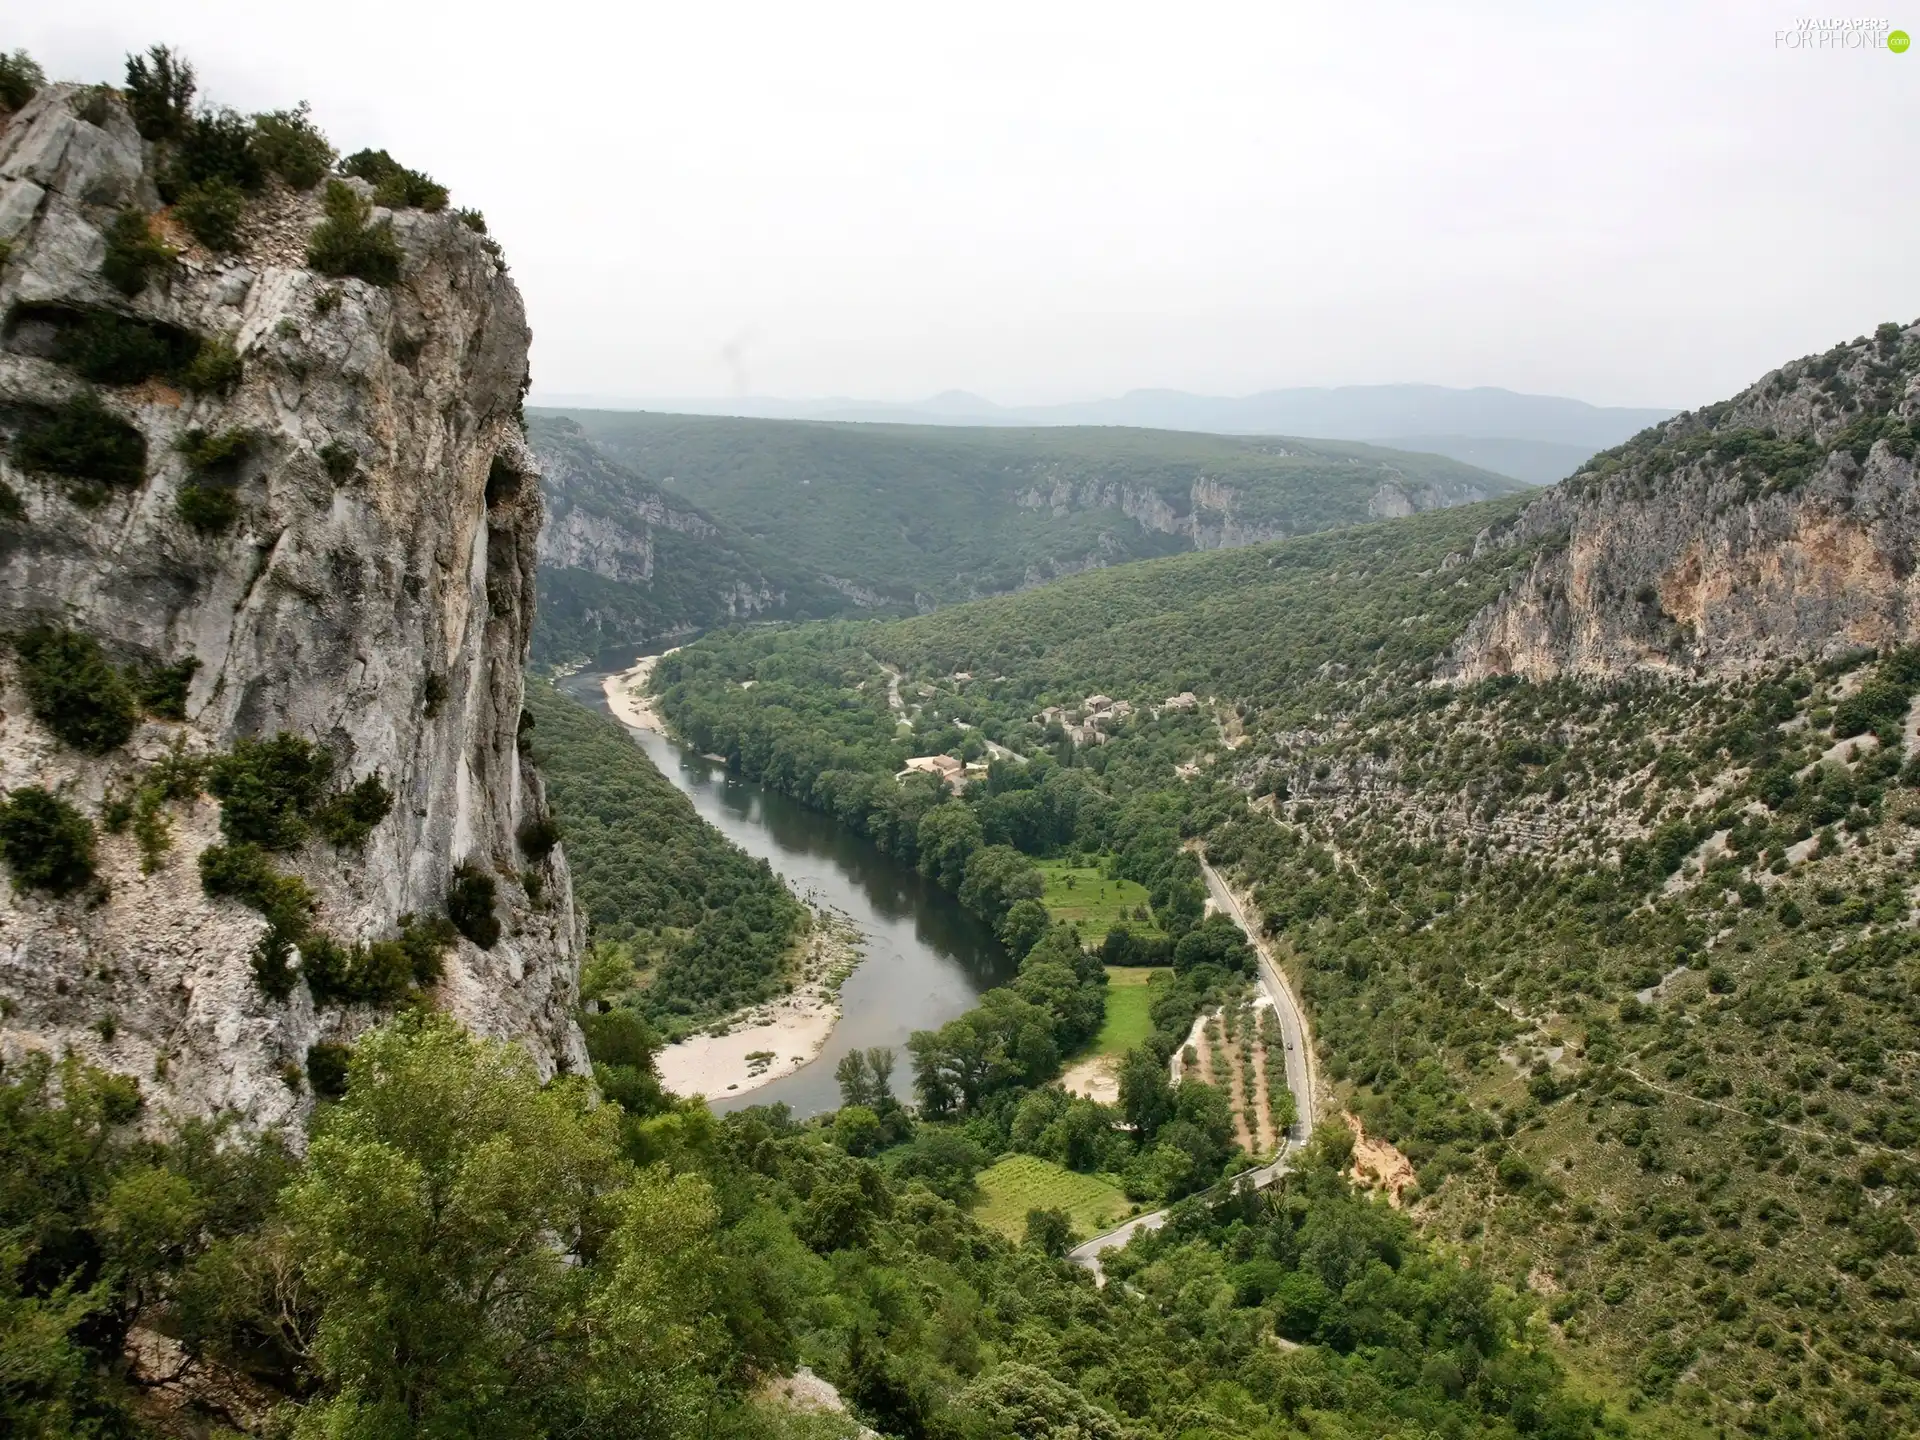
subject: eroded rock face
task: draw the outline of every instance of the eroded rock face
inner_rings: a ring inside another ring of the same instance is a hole
[[[319,195],[275,190],[251,204],[242,254],[217,257],[190,246],[131,301],[100,279],[106,231],[121,206],[158,207],[151,155],[118,105],[97,106],[98,125],[75,113],[75,86],[45,90],[0,130],[0,235],[12,248],[0,285],[0,424],[9,439],[0,470],[25,513],[0,523],[0,631],[52,622],[88,632],[121,664],[196,662],[183,724],[146,720],[129,744],[98,758],[64,746],[31,717],[10,660],[0,701],[0,786],[58,789],[96,821],[110,791],[175,746],[202,753],[285,730],[326,748],[341,782],[379,774],[395,803],[359,853],[315,842],[278,860],[315,889],[320,926],[342,941],[391,937],[402,915],[439,912],[454,864],[468,860],[496,876],[504,936],[487,952],[462,939],[432,997],[480,1034],[524,1040],[546,1071],[586,1066],[573,1016],[578,940],[564,855],[536,862],[518,852],[516,831],[545,808],[541,785],[516,748],[542,510],[535,462],[516,423],[530,338],[519,294],[490,247],[450,213],[391,215],[405,266],[391,289],[304,269],[304,237],[319,219]],[[251,909],[202,895],[195,857],[219,836],[216,802],[171,807],[173,842],[162,869],[143,876],[131,837],[100,834],[101,887],[74,897],[0,893],[0,1051],[73,1048],[104,1066],[138,1075],[162,1108],[201,1113],[231,1107],[258,1125],[296,1117],[308,1093],[289,1080],[317,1039],[346,1039],[380,1018],[366,1007],[316,1009],[304,986],[275,1002],[253,982],[250,952],[265,923]],[[50,357],[45,321],[95,309],[232,341],[245,369],[230,394],[195,394],[152,379],[136,387],[91,386]],[[68,481],[23,470],[10,453],[22,423],[89,389],[146,440],[145,480],[85,504]],[[190,470],[177,445],[194,430],[246,433],[245,457],[229,477],[240,516],[223,534],[198,534],[175,509]]]
[[[1499,543],[1540,543],[1542,552],[1522,581],[1474,620],[1456,647],[1448,669],[1458,677],[1737,672],[1788,657],[1909,643],[1920,636],[1920,495],[1915,492],[1914,430],[1920,427],[1920,328],[1882,326],[1877,335],[1783,367],[1730,401],[1677,417],[1602,455],[1526,510]]]

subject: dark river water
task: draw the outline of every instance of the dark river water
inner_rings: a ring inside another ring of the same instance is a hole
[[[1013,978],[1013,968],[988,926],[962,909],[952,897],[830,818],[782,795],[747,781],[660,734],[629,728],[629,733],[666,777],[687,795],[700,815],[748,853],[765,858],[802,898],[842,911],[866,938],[865,959],[841,987],[842,1016],[819,1057],[806,1067],[748,1093],[711,1100],[718,1112],[783,1101],[802,1117],[839,1105],[834,1066],[850,1049],[892,1045],[898,1057],[893,1086],[903,1099],[910,1098],[910,1073],[904,1044],[911,1031],[936,1027],[972,1008],[980,992]],[[606,715],[602,672],[589,672],[560,681],[562,691]],[[603,656],[599,663],[631,665],[635,652],[627,650],[619,662]]]

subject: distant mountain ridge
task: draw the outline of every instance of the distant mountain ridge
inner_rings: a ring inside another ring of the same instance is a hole
[[[745,620],[819,618],[854,610],[904,614],[1041,584],[1065,574],[1188,550],[1223,548],[1480,501],[1525,489],[1523,482],[1445,458],[1357,444],[1110,427],[919,427],[580,410],[564,414],[531,410],[529,435],[541,460],[549,513],[539,546],[541,609],[532,651],[541,664],[561,663],[619,645]]]
[[[1120,426],[1224,434],[1271,434],[1379,443],[1397,449],[1436,453],[1538,485],[1565,477],[1592,455],[1678,413],[1672,409],[1598,406],[1566,397],[1527,394],[1494,387],[1458,388],[1418,384],[1279,388],[1239,397],[1214,397],[1167,389],[1140,389],[1112,398],[1038,406],[1006,406],[966,391],[950,390],[917,402],[878,402],[839,397],[793,400],[758,395],[726,398],[620,399],[566,395],[537,395],[536,404],[556,408],[628,409],[751,418],[961,426]]]

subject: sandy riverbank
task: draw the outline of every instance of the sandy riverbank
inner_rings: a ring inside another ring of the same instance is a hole
[[[840,1016],[839,987],[863,957],[865,938],[844,913],[816,907],[802,978],[791,995],[729,1017],[722,1033],[699,1034],[662,1049],[655,1058],[663,1087],[675,1095],[720,1098],[749,1092],[801,1069],[820,1053]]]
[[[645,691],[653,671],[661,659],[683,647],[675,647],[658,655],[643,657],[629,670],[616,675],[610,675],[603,681],[603,689],[609,708],[616,717],[630,726],[665,733],[665,724]]]

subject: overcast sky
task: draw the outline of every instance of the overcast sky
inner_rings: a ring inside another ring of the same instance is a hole
[[[634,3],[195,0],[157,12],[149,0],[0,0],[7,43],[27,46],[55,78],[119,80],[124,51],[161,40],[190,55],[207,98],[252,111],[306,99],[341,150],[382,145],[486,213],[529,303],[538,391],[630,396],[761,394],[908,399],[960,387],[1012,404],[1088,398],[1151,385],[1232,394],[1279,386],[1417,381],[1568,394],[1598,403],[1694,405],[1726,395],[1781,361],[1920,312],[1919,50],[1810,52],[1775,45],[1797,12],[1763,3],[1433,5],[1016,3]]]

